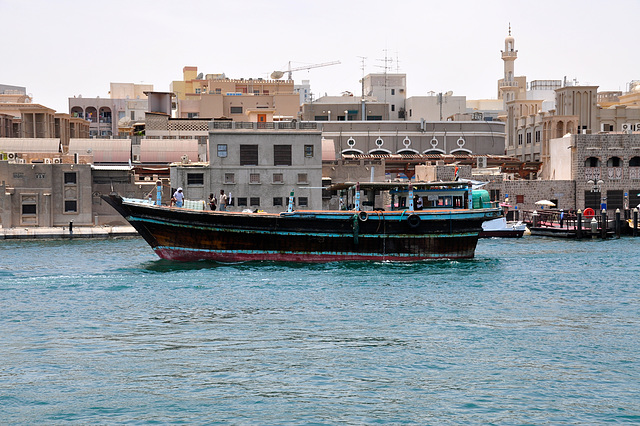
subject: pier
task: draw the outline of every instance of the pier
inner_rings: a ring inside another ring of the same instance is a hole
[[[615,212],[613,220],[608,218],[608,213],[605,209],[597,213],[591,209],[564,212],[555,210],[523,211],[523,222],[526,223],[531,235],[578,239],[589,238],[619,238],[623,235],[638,237],[638,208],[631,210],[627,210],[622,213],[618,208]]]

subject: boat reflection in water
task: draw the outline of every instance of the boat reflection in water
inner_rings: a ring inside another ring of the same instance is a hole
[[[288,211],[280,213],[224,212],[151,205],[147,201],[122,198],[117,193],[102,197],[111,205],[133,226],[161,258],[180,261],[211,260],[228,262],[249,261],[325,262],[332,261],[415,261],[427,259],[461,259],[473,257],[483,222],[501,216],[501,209],[484,201],[486,191],[473,191],[470,183],[457,181],[413,184],[392,182],[376,183],[345,183],[332,186],[328,190],[345,190],[351,193],[354,210],[293,210],[291,193]],[[360,195],[363,190],[385,193],[391,199],[390,210],[361,210]]]

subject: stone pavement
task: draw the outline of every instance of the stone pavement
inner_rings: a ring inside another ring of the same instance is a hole
[[[74,226],[71,233],[68,227],[29,227],[7,228],[0,228],[0,240],[5,239],[59,239],[82,238],[100,238],[123,237],[135,237],[140,236],[132,226],[98,226],[88,227]]]

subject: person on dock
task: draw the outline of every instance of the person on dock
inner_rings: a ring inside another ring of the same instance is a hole
[[[176,207],[182,207],[183,205],[184,199],[184,195],[183,191],[181,187],[179,187],[173,195],[174,202]]]
[[[560,209],[559,222],[560,228],[564,227],[563,226],[564,220],[564,213],[563,209]]]

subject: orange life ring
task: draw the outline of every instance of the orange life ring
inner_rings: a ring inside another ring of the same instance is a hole
[[[594,217],[595,217],[595,213],[594,209],[590,208],[586,208],[583,213],[583,215],[586,219],[590,219]]]

